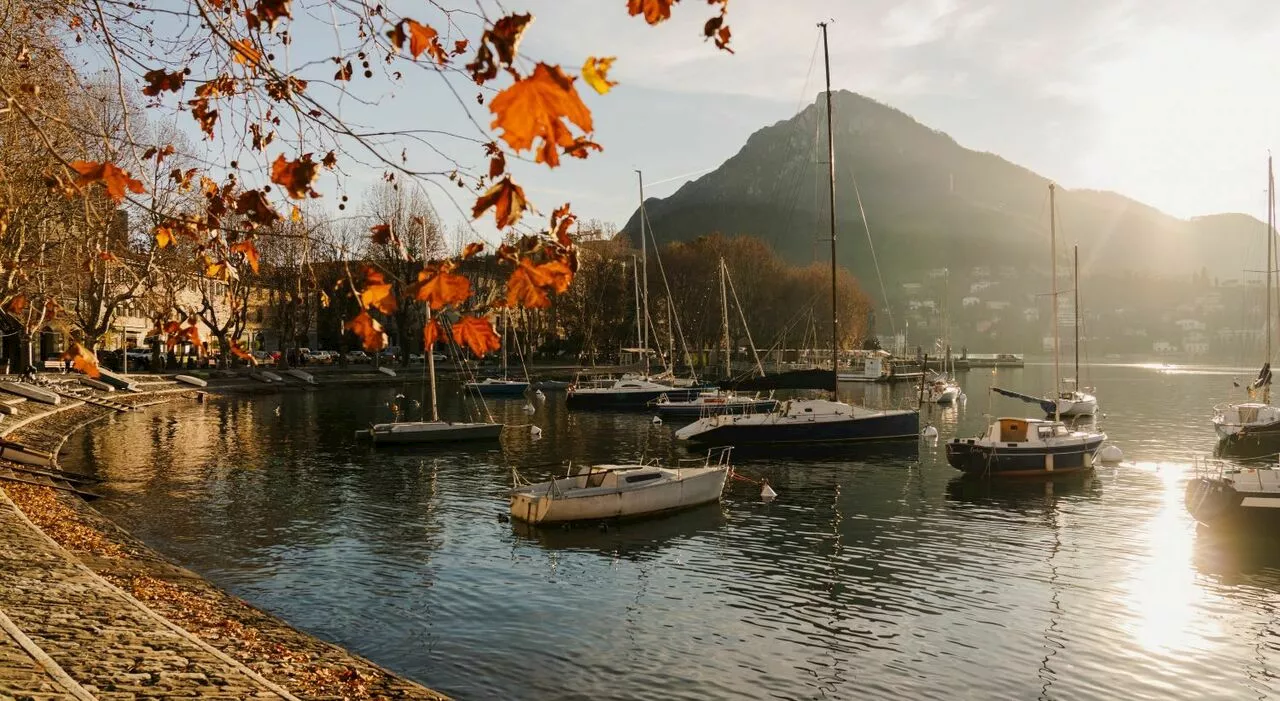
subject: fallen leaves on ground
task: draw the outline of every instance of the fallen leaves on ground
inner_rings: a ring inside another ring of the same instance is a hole
[[[121,546],[103,535],[100,531],[81,520],[74,510],[61,502],[53,488],[14,483],[4,485],[4,490],[28,518],[63,547],[74,552],[87,553],[103,557],[121,557],[126,554]]]

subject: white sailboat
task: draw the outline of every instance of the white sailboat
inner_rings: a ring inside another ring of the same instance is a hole
[[[1272,158],[1268,156],[1267,260],[1266,285],[1265,354],[1258,378],[1248,386],[1249,400],[1244,402],[1230,402],[1215,406],[1212,421],[1219,440],[1219,452],[1241,456],[1260,456],[1280,452],[1280,408],[1271,405],[1270,389],[1272,381],[1271,365],[1273,333],[1272,311],[1273,278],[1275,274],[1274,255],[1276,217],[1275,198],[1275,183],[1272,168]]]
[[[732,469],[730,459],[731,447],[710,449],[704,459],[680,461],[676,467],[665,467],[656,463],[610,464],[589,466],[565,477],[544,482],[518,486],[510,492],[510,515],[514,519],[534,524],[555,523],[650,516],[718,501]]]
[[[955,374],[954,360],[952,360],[949,330],[948,304],[947,299],[949,291],[949,271],[944,270],[943,317],[943,332],[941,340],[941,350],[943,354],[942,366],[940,371],[932,372],[926,377],[922,378],[923,386],[926,402],[939,404],[952,404],[957,401],[962,392],[961,388],[954,378]],[[948,370],[948,362],[952,364]]]
[[[468,391],[490,397],[511,397],[522,396],[527,390],[530,384],[528,380],[513,380],[509,378],[508,357],[508,340],[510,336],[510,323],[509,312],[503,312],[503,331],[501,345],[501,378],[489,377],[482,380],[473,380],[465,383],[464,388]]]

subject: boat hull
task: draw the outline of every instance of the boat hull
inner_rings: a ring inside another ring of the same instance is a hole
[[[1184,495],[1184,502],[1189,514],[1199,523],[1216,529],[1221,528],[1247,527],[1262,524],[1271,526],[1280,525],[1280,493],[1273,492],[1259,493],[1245,492],[1235,488],[1233,481],[1214,477],[1197,477],[1188,481]]]
[[[479,394],[488,397],[512,397],[523,396],[529,386],[529,382],[518,382],[488,383],[479,382],[475,383],[467,383],[465,387],[467,391]]]
[[[630,519],[652,516],[689,508],[720,500],[729,471],[728,466],[704,468],[692,468],[684,472],[692,473],[682,479],[640,489],[619,490],[611,489],[597,493],[593,490],[578,490],[585,493],[556,496],[543,492],[523,491],[513,492],[510,498],[510,513],[512,518],[532,524],[543,524],[612,519]]]
[[[919,435],[919,413],[914,411],[889,411],[868,416],[846,417],[836,420],[811,422],[778,420],[767,423],[739,424],[728,422],[688,437],[691,442],[740,446],[744,445],[821,443],[823,444],[903,439],[916,439]]]
[[[1105,440],[1105,435],[1063,445],[1049,446],[1038,445],[1018,447],[984,444],[977,439],[955,439],[946,444],[947,460],[950,465],[968,475],[991,477],[1010,477],[1067,474],[1091,469],[1095,463],[1096,454]]]
[[[357,432],[357,437],[367,437],[375,444],[395,445],[452,442],[478,440],[494,440],[500,438],[503,424],[475,423],[424,422],[420,424],[378,424],[367,430]]]
[[[576,391],[570,390],[566,396],[566,406],[572,409],[647,409],[649,404],[664,394],[672,401],[689,401],[698,396],[706,388],[700,387],[692,388],[668,388],[660,390],[609,391]]]

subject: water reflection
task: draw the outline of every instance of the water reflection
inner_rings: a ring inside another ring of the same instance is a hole
[[[925,406],[922,420],[940,428],[940,440],[848,446],[813,454],[738,454],[738,473],[771,483],[779,498],[763,503],[757,484],[731,483],[722,504],[657,520],[593,529],[529,529],[501,521],[513,467],[532,480],[564,473],[565,464],[689,456],[671,436],[675,423],[654,426],[647,413],[569,413],[555,393],[526,415],[523,398],[488,402],[496,417],[508,424],[500,443],[391,451],[354,443],[353,431],[374,420],[386,420],[394,394],[420,388],[386,388],[165,406],[95,426],[70,441],[68,463],[86,462],[110,480],[100,508],[155,546],[233,592],[301,626],[461,698],[1058,698],[1273,698],[1280,571],[1275,541],[1243,541],[1197,530],[1180,503],[1192,456],[1213,450],[1208,408],[1231,393],[1229,378],[1212,371],[1098,365],[1089,370],[1105,412],[1094,420],[1126,452],[1127,462],[1083,475],[1010,483],[967,481],[946,464],[941,440],[981,432],[993,415],[1023,415],[1027,405],[989,396],[989,384],[1039,393],[1051,368],[1030,367],[962,375],[969,402],[951,407]],[[911,402],[910,387],[842,386],[842,397],[890,406]],[[442,413],[451,418],[464,416],[456,388],[442,387]]]

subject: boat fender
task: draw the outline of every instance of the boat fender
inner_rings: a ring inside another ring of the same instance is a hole
[[[761,499],[767,502],[771,501],[777,497],[777,492],[771,488],[767,479],[762,481],[761,495]]]
[[[534,407],[532,403],[526,403],[521,409],[527,414],[532,414],[536,412],[536,408]]]
[[[541,389],[535,390],[535,396],[538,400],[543,401],[546,399],[545,395]]]
[[[934,439],[938,438],[939,434],[938,429],[931,424],[927,424],[922,433],[923,437],[927,439]]]
[[[651,423],[654,425],[661,425],[663,422],[660,416],[655,415],[652,419]]]
[[[531,424],[530,429],[531,435],[534,440],[540,439],[542,435],[542,429],[536,425]]]

